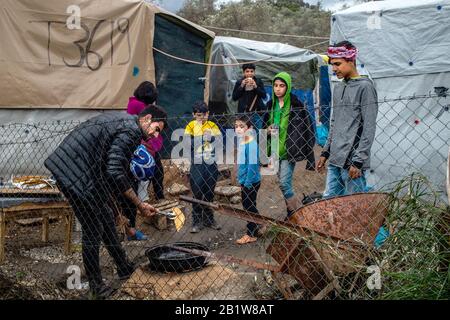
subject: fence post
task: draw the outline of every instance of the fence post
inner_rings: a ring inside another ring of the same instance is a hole
[[[6,221],[5,214],[1,208],[0,211],[0,264],[4,261],[5,257],[5,247],[6,229]]]
[[[447,172],[447,192],[449,203],[450,206],[450,147],[449,149],[448,159]]]

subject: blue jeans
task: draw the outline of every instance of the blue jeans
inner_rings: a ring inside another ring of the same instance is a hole
[[[362,177],[355,179],[351,179],[349,175],[349,170],[343,169],[329,164],[328,169],[327,180],[326,184],[326,188],[323,198],[330,198],[340,196],[366,192],[367,184],[365,171],[362,172]]]
[[[290,199],[295,196],[295,195],[292,184],[293,175],[295,168],[295,163],[291,163],[290,164],[288,160],[280,160],[280,165],[278,175],[280,186],[281,192],[282,190],[283,195],[286,200]]]

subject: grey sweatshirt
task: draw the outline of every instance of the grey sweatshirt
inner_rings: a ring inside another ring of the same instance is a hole
[[[335,86],[333,94],[333,113],[331,121],[329,137],[323,151],[322,156],[327,158],[330,164],[340,168],[349,169],[352,165],[360,169],[370,169],[370,152],[374,141],[376,130],[376,123],[378,112],[378,97],[372,81],[366,77],[361,78],[351,79],[347,81],[343,81]]]

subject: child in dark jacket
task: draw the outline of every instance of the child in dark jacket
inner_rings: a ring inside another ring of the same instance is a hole
[[[209,108],[203,101],[195,102],[193,109],[193,115],[195,119],[188,124],[185,130],[185,134],[191,139],[191,154],[190,183],[194,198],[200,200],[208,202],[212,202],[214,198],[214,193],[219,173],[217,164],[215,158],[215,150],[214,145],[215,139],[221,137],[221,132],[217,125],[212,121],[208,121],[209,113]],[[197,204],[193,204],[192,212],[193,218],[193,225],[191,233],[199,233],[205,226],[217,230],[221,229],[217,224],[211,209],[202,205]]]
[[[259,166],[259,156],[257,139],[253,124],[247,116],[243,115],[238,117],[235,122],[235,129],[238,140],[238,180],[241,187],[241,191],[242,203],[244,210],[253,213],[258,214],[256,202],[261,183],[261,178]],[[235,242],[240,245],[251,243],[257,241],[257,234],[259,226],[253,222],[248,222],[247,227],[247,232],[243,237]]]
[[[266,94],[263,81],[255,76],[256,69],[256,65],[252,64],[245,64],[242,66],[243,74],[243,78],[242,78],[236,82],[233,92],[232,97],[234,101],[238,101],[238,114],[249,114],[251,117],[254,129],[258,131],[262,128],[263,116],[265,106],[263,101],[266,96]]]
[[[269,156],[274,156],[279,160],[278,175],[281,190],[285,200],[287,208],[287,218],[293,215],[301,205],[298,200],[293,187],[293,178],[296,162],[307,160],[307,170],[315,171],[315,163],[313,150],[315,143],[315,136],[308,112],[304,106],[295,95],[291,93],[292,87],[292,80],[290,75],[284,71],[275,76],[273,83],[273,95],[271,100],[267,103],[268,117],[266,124],[271,138],[274,142],[276,150],[270,150]]]

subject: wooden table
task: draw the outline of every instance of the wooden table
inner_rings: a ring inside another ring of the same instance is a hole
[[[65,224],[65,254],[71,254],[71,242],[73,219],[73,212],[70,205],[63,199],[59,190],[34,190],[4,189],[0,189],[0,264],[5,260],[5,242],[7,231],[6,227],[8,222],[26,218],[42,218],[42,242],[48,242],[49,238],[49,223],[50,217],[63,217]],[[6,200],[9,204],[5,205]]]

